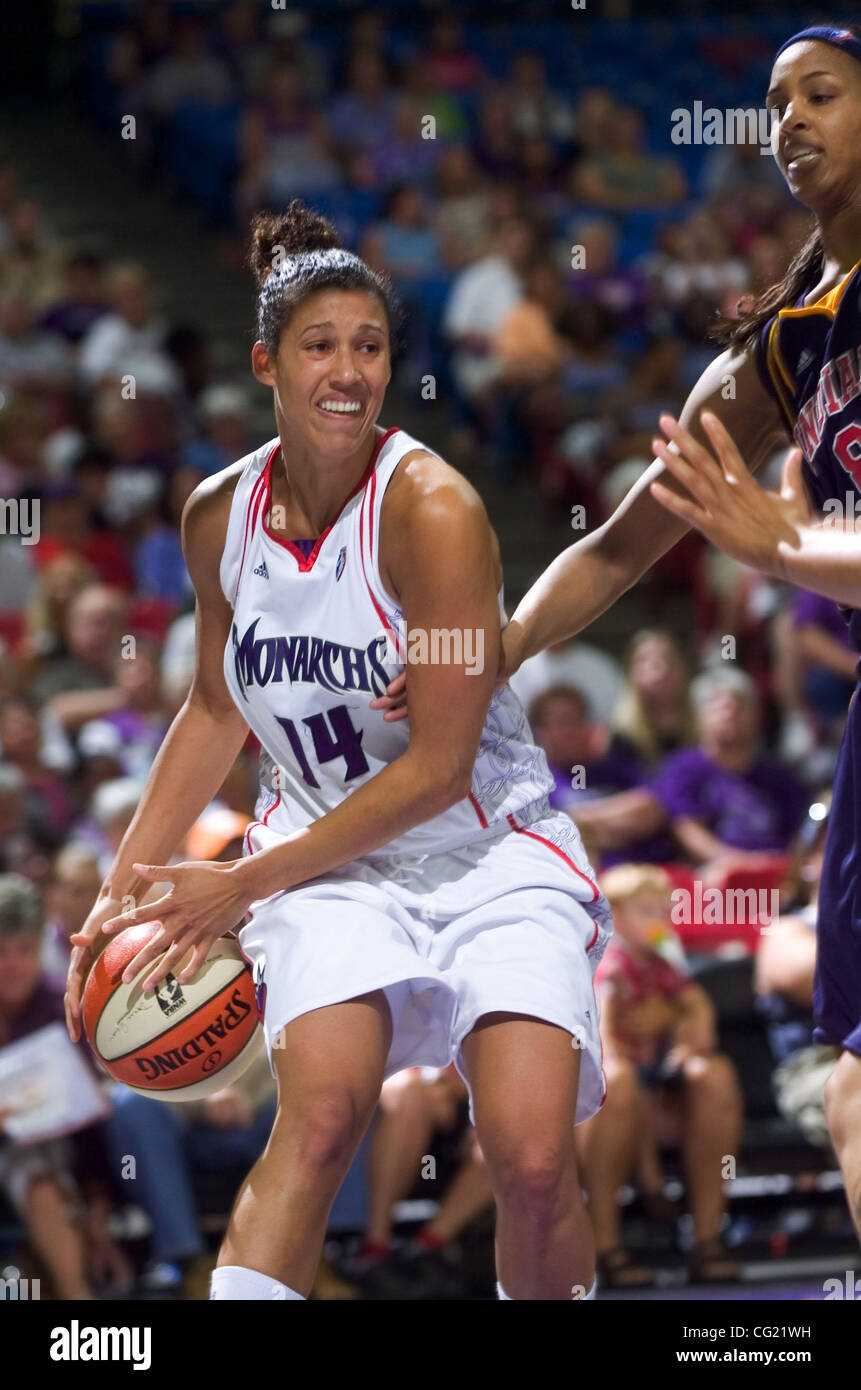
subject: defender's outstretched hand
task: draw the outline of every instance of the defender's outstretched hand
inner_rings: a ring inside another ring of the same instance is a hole
[[[691,496],[681,497],[660,482],[651,483],[651,495],[666,509],[701,532],[712,543],[743,564],[771,574],[781,574],[780,546],[799,547],[800,529],[816,521],[801,476],[802,453],[795,447],[786,458],[780,492],[767,491],[757,484],[723,423],[709,411],[701,412],[701,425],[713,444],[712,452],[701,444],[670,415],[661,415],[659,423],[668,440],[653,439],[654,452]]]

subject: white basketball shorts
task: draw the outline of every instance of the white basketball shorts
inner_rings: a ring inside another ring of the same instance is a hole
[[[528,811],[456,850],[408,858],[378,853],[255,903],[238,939],[253,969],[270,1061],[281,1030],[302,1014],[382,988],[391,1008],[393,1036],[384,1076],[411,1066],[445,1067],[452,1061],[469,1089],[461,1043],[484,1013],[503,1011],[534,1016],[567,1030],[580,1054],[579,1093],[574,1123],[582,1122],[600,1109],[605,1092],[593,975],[612,932],[612,917],[571,819],[557,812],[530,822]],[[259,852],[284,840],[281,833],[257,823],[245,838],[249,852]]]

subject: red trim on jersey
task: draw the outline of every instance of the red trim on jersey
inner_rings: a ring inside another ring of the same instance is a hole
[[[372,476],[368,490],[369,498],[368,531],[368,545],[369,557],[373,562],[373,525],[375,501],[376,481],[375,476]]]
[[[397,634],[380,606],[371,588],[365,565],[364,546],[364,510],[362,507],[359,514],[360,552],[360,560],[362,573],[368,593],[374,608],[384,627],[397,639]]]
[[[267,461],[263,475],[265,482],[265,498],[262,521],[264,531],[271,540],[292,554],[296,560],[299,572],[306,572],[312,569],[324,541],[342,515],[348,504],[366,485],[373,474],[382,446],[394,433],[398,432],[399,427],[392,427],[383,434],[377,442],[367,466],[361,478],[344,502],[335,520],[327,526],[317,539],[310,554],[306,557],[295,543],[271,530],[268,519],[271,512],[271,467],[276,453],[280,445],[275,448]]]
[[[249,537],[253,532],[256,525],[259,502],[262,495],[262,487],[264,480],[264,473],[262,472],[256,481],[250,495],[246,511],[243,546],[234,594],[234,601],[238,593],[239,585],[241,580]],[[270,461],[275,451],[273,450]]]
[[[279,789],[277,797],[265,814],[262,820],[252,822],[246,829],[245,836],[245,842],[249,855],[255,852],[251,844],[250,837],[252,831],[257,828],[268,825],[269,818],[281,802],[281,793]]]
[[[467,794],[469,800],[475,810],[480,822],[482,828],[488,828],[488,822],[478,801],[471,791]]]
[[[520,826],[516,822],[512,813],[507,818],[512,828],[519,833],[524,834],[544,844],[567,863],[570,868],[584,881],[588,884],[593,893],[593,902],[597,900],[600,895],[599,887],[589,879],[574,863],[568,855],[544,836]],[[597,936],[598,927],[596,923],[595,934],[587,950],[591,948]]]
[[[598,1034],[600,1053],[600,1067],[603,1086],[603,1095],[599,1106],[599,1110],[603,1108],[608,1094],[607,1080],[604,1068],[604,1056],[603,1041],[601,1036],[599,1023],[600,1015],[600,1004],[595,987],[594,974],[591,985],[596,1014],[596,1024],[598,1028]],[[595,934],[588,950],[590,950],[597,936],[598,929],[596,924]]]

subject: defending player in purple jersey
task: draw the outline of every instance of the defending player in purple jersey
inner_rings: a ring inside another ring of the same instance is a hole
[[[773,111],[772,152],[792,194],[815,215],[814,229],[782,278],[713,334],[725,346],[691,390],[678,421],[666,414],[659,421],[665,437],[653,440],[654,460],[605,524],[559,555],[521,601],[504,633],[501,678],[510,677],[527,658],[584,630],[692,527],[741,563],[836,601],[847,615],[855,648],[861,650],[861,148],[861,27],[815,26],[789,38],[775,57],[766,104]],[[856,1225],[861,1235],[861,704],[855,691],[836,773],[819,911],[819,959],[815,1000],[819,1038],[843,1046],[826,1091],[827,1117]],[[792,438],[779,491],[763,490],[752,475]],[[397,683],[386,692],[392,706],[400,693]]]

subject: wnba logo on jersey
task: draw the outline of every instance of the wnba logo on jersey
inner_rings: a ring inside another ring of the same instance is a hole
[[[340,550],[336,564],[335,574],[336,582],[340,580],[345,568],[346,558],[346,546],[342,546]]]

